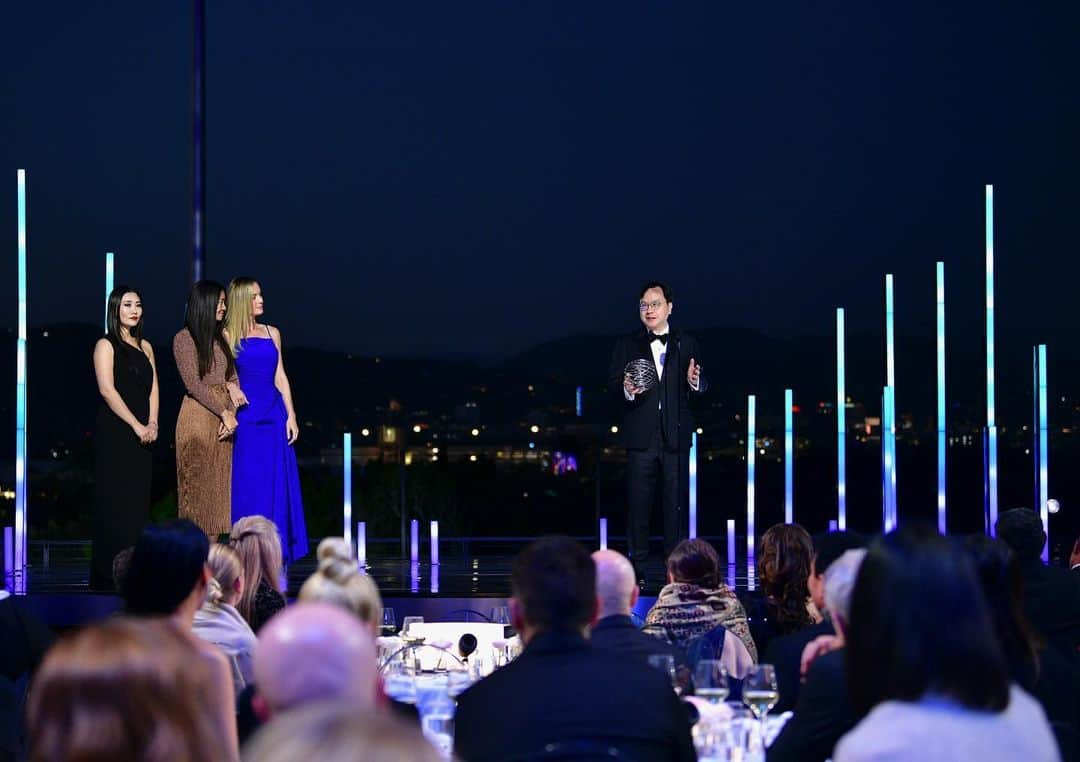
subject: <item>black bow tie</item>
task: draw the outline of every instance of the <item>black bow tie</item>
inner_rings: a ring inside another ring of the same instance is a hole
[[[667,334],[659,335],[649,331],[648,337],[649,336],[650,343],[654,341],[659,341],[661,344],[666,345],[669,335]]]

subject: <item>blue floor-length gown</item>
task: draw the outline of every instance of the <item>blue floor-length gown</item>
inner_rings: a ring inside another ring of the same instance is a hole
[[[236,361],[240,386],[249,402],[237,411],[237,426],[233,454],[232,493],[232,522],[249,515],[262,515],[272,520],[277,526],[281,536],[284,563],[290,563],[309,552],[295,452],[287,440],[286,424],[287,414],[282,395],[275,385],[275,376],[278,363],[278,350],[273,340],[268,336],[242,339]]]

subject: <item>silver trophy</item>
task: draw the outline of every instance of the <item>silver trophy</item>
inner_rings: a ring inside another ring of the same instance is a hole
[[[655,366],[652,360],[641,358],[628,362],[624,369],[624,373],[630,377],[633,386],[643,391],[647,391],[657,386],[659,381]]]

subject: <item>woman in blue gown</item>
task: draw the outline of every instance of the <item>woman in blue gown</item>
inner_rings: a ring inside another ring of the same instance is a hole
[[[251,515],[265,516],[276,524],[281,535],[284,563],[289,564],[309,551],[294,445],[299,433],[288,379],[283,366],[280,333],[276,328],[257,322],[265,310],[260,284],[252,278],[236,278],[229,284],[226,335],[236,358],[240,389],[231,389],[238,412],[233,455],[232,491],[232,521]]]

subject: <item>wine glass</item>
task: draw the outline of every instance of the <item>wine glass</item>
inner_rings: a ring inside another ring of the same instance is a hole
[[[491,622],[497,624],[507,625],[511,624],[508,607],[506,606],[493,607],[491,611]]]
[[[668,678],[677,695],[680,693],[681,689],[676,673],[674,657],[670,654],[650,654],[648,657],[648,662],[650,666],[663,672]]]
[[[408,616],[403,618],[402,633],[402,638],[409,639],[412,635],[411,628],[413,624],[422,624],[425,619],[421,616]]]
[[[705,698],[712,704],[718,704],[728,697],[729,691],[728,676],[724,667],[720,661],[703,659],[697,663],[694,680],[695,694]]]
[[[743,701],[760,722],[761,738],[763,747],[766,735],[765,723],[767,714],[778,702],[779,695],[774,667],[768,664],[759,664],[750,667],[743,684]]]
[[[382,612],[381,630],[383,635],[392,636],[396,633],[396,616],[393,608],[385,607]]]

